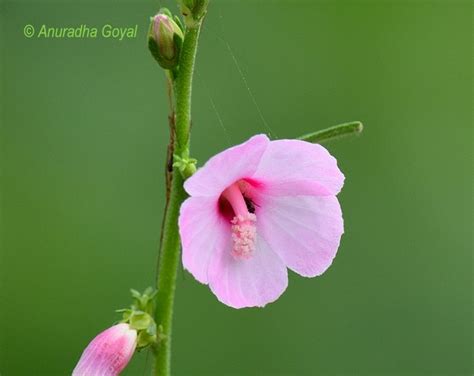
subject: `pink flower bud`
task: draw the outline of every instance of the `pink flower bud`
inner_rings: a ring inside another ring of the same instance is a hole
[[[184,36],[180,27],[173,19],[168,10],[163,10],[153,17],[148,36],[148,46],[152,54],[161,66],[166,69],[175,69],[178,65],[180,52],[182,43]]]
[[[130,360],[135,350],[137,342],[137,331],[130,328],[128,324],[122,323],[105,330],[93,339],[84,351],[78,363],[72,373],[72,376],[117,376],[126,366]]]

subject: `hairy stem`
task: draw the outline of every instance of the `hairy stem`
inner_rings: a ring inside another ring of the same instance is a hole
[[[184,158],[189,150],[189,143],[191,123],[191,101],[192,83],[195,59],[201,22],[195,27],[186,29],[185,36],[180,57],[180,63],[179,74],[175,84],[176,98],[176,144],[175,153]]]
[[[180,256],[180,244],[178,228],[178,223],[179,209],[186,196],[183,186],[183,179],[178,171],[174,171],[171,189],[170,199],[167,208],[163,236],[162,248],[160,254],[159,272],[158,272],[156,305],[155,312],[155,320],[160,326],[161,333],[164,337],[160,342],[157,348],[155,360],[154,374],[161,376],[170,376],[171,344],[172,322],[176,278]]]
[[[180,243],[178,225],[179,210],[182,203],[187,197],[183,187],[184,180],[178,169],[174,168],[172,174],[171,185],[163,229],[157,283],[157,291],[155,314],[155,320],[161,328],[161,333],[164,337],[156,347],[155,358],[154,375],[163,376],[170,376],[172,321],[176,279],[180,256]],[[186,30],[180,57],[178,77],[175,82],[176,114],[174,148],[174,153],[182,158],[187,158],[189,154],[189,149],[191,113],[191,98],[193,71],[201,22]]]

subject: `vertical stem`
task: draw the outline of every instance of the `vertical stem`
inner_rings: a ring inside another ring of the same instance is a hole
[[[168,206],[166,212],[163,233],[163,239],[161,248],[157,286],[158,293],[156,298],[155,321],[161,326],[162,334],[166,337],[159,344],[156,350],[155,359],[154,375],[163,376],[170,376],[171,346],[172,322],[176,279],[180,256],[180,243],[178,225],[179,209],[186,196],[183,186],[184,180],[179,171],[174,167],[172,175],[172,180]],[[201,22],[187,29],[181,51],[178,76],[175,83],[176,107],[175,141],[174,153],[183,158],[189,157],[189,148],[191,112],[191,96],[194,65]]]
[[[186,31],[181,53],[180,57],[179,74],[175,84],[176,96],[176,144],[175,153],[182,157],[186,157],[185,153],[189,152],[189,141],[191,122],[191,99],[193,72],[199,34],[201,23],[192,28],[188,28]]]
[[[164,339],[160,341],[156,352],[155,365],[155,375],[162,376],[170,376],[171,340],[173,309],[176,279],[180,256],[180,244],[178,228],[178,223],[179,209],[186,196],[183,186],[183,179],[179,172],[175,170],[173,175],[170,198],[166,214],[162,247],[160,254],[159,272],[158,272],[156,305],[155,314],[155,321],[160,325]]]

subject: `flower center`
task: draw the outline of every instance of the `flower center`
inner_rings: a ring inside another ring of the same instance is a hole
[[[255,250],[256,236],[256,218],[252,201],[244,196],[238,183],[234,183],[224,191],[222,195],[230,204],[234,213],[234,216],[231,222],[233,248],[231,254],[237,259],[247,259],[251,258]]]

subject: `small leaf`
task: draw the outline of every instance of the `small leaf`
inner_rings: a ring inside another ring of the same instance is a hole
[[[320,143],[325,142],[345,136],[353,134],[358,134],[362,132],[363,128],[363,124],[359,121],[350,122],[341,124],[334,126],[321,130],[304,135],[296,139],[314,143]]]

